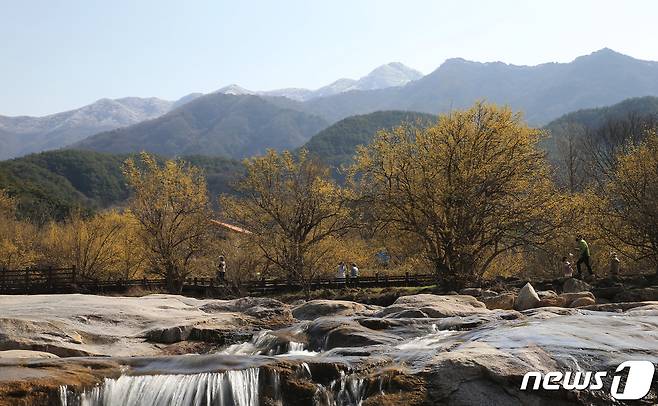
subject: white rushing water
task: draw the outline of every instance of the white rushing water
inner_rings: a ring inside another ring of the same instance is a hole
[[[270,330],[263,330],[253,336],[251,340],[247,342],[232,345],[219,352],[220,354],[241,355],[259,355],[282,356],[315,356],[320,353],[306,350],[303,343],[292,341],[285,343],[281,342]]]
[[[254,367],[249,369],[229,371],[218,373],[204,373],[188,375],[151,375],[135,376],[125,375],[115,379],[105,379],[103,384],[77,395],[73,394],[65,387],[60,387],[60,397],[62,406],[209,406],[259,406],[259,369]]]
[[[321,385],[317,385],[317,389],[313,400],[314,406],[361,406],[366,396],[366,384],[364,379],[351,375],[347,375],[341,371],[341,376],[330,384],[328,388]]]
[[[254,335],[251,340],[246,342],[232,345],[220,352],[221,354],[242,355],[276,355],[276,349],[277,339],[270,330],[263,330]]]

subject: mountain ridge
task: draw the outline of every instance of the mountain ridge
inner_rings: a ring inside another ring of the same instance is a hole
[[[81,109],[80,118],[67,112],[41,119],[41,125],[49,130],[22,131],[21,126],[37,126],[29,117],[8,118],[0,116],[0,159],[46,149],[56,149],[68,145],[80,146],[86,138],[150,120],[181,108],[199,98],[225,93],[260,98],[260,103],[253,98],[249,104],[256,110],[249,112],[244,102],[241,109],[217,110],[213,117],[201,105],[199,115],[190,109],[178,115],[178,120],[162,122],[158,132],[168,137],[141,144],[139,139],[121,141],[131,145],[129,151],[141,150],[159,144],[167,144],[159,152],[168,155],[187,153],[219,153],[234,157],[240,157],[259,152],[264,148],[295,148],[307,141],[314,131],[350,116],[390,110],[411,111],[435,114],[468,107],[479,100],[510,106],[513,110],[522,112],[530,125],[541,126],[566,113],[580,109],[611,105],[628,98],[651,95],[658,96],[658,62],[642,60],[605,48],[564,63],[551,62],[535,65],[517,65],[500,62],[475,62],[460,58],[449,58],[428,75],[411,80],[405,66],[399,63],[391,63],[378,67],[359,80],[341,79],[314,91],[296,88],[281,89],[256,95],[238,85],[232,85],[207,95],[191,94],[174,103],[152,99],[127,98],[114,100],[102,99],[95,104]],[[221,139],[209,128],[218,124],[227,138]],[[105,134],[105,145],[98,148],[115,152],[109,144],[110,135]],[[68,125],[47,122],[59,116]],[[295,99],[308,98],[309,92],[316,92],[316,97],[301,102]],[[268,126],[276,130],[271,137],[264,135]],[[395,80],[407,81],[405,85],[382,87],[398,84]],[[204,141],[203,136],[213,133],[215,137]],[[91,149],[99,137],[87,143]],[[248,138],[256,144],[250,147],[246,143]],[[264,115],[265,104],[272,110]],[[201,121],[187,119],[200,115]],[[291,131],[289,135],[283,133],[284,128]],[[384,83],[379,83],[377,78],[384,78]]]
[[[650,95],[658,95],[658,62],[640,60],[605,48],[565,63],[547,63],[530,66],[508,64],[500,62],[476,62],[458,58],[448,59],[431,73],[404,86],[370,91],[355,91],[309,100],[306,104],[309,111],[323,116],[333,122],[352,115],[382,110],[409,110],[435,114],[457,108],[465,108],[480,100],[509,105],[515,110],[524,112],[527,120],[533,125],[543,125],[565,113],[579,109],[610,105],[628,98]]]
[[[329,84],[314,90],[302,88],[287,88],[264,91],[253,91],[234,83],[221,88],[215,92],[236,95],[247,94],[265,96],[278,96],[287,97],[297,101],[305,101],[320,97],[324,97],[354,90],[371,90],[401,86],[418,79],[422,77],[422,73],[399,62],[390,62],[374,69],[366,75],[358,79],[341,78],[334,81]]]

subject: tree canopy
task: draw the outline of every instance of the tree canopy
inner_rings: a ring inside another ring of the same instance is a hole
[[[524,124],[519,115],[506,108],[479,103],[469,109],[441,116],[435,125],[423,129],[406,124],[389,131],[381,131],[370,146],[359,149],[352,171],[352,178],[362,203],[382,227],[389,227],[412,235],[424,246],[426,255],[442,278],[455,281],[473,280],[481,276],[498,256],[507,251],[530,244],[541,244],[552,227],[550,211],[556,207],[555,194],[543,154],[536,146],[543,133]]]

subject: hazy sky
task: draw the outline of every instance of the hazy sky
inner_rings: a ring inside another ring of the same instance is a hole
[[[191,92],[209,92],[231,83],[237,83],[247,88],[262,90],[284,87],[319,87],[341,77],[359,78],[380,64],[399,61],[428,74],[449,57],[530,65],[549,61],[568,62],[577,56],[607,47],[640,59],[658,60],[658,23],[658,1],[547,0],[543,1],[419,1],[349,0],[303,1],[271,0],[267,1],[99,0],[0,0],[0,115],[42,115],[79,107],[103,97],[150,96],[175,99]]]

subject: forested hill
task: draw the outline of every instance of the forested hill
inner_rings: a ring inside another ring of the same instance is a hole
[[[579,144],[587,143],[590,147],[594,144],[610,142],[619,143],[632,139],[640,139],[648,126],[653,128],[658,121],[658,97],[647,96],[645,97],[627,99],[615,105],[597,108],[580,110],[566,114],[544,126],[550,136],[544,143],[546,149],[551,156],[555,158],[561,143],[577,139]],[[614,140],[606,138],[614,137]]]
[[[607,121],[625,119],[629,117],[629,115],[642,116],[658,115],[658,97],[648,96],[628,99],[614,105],[604,107],[580,110],[566,114],[548,124],[546,128],[550,130],[556,130],[569,124],[581,126],[585,128],[594,129],[604,125]]]
[[[573,191],[581,190],[594,181],[601,183],[611,173],[615,165],[617,153],[627,149],[628,145],[642,141],[649,131],[658,129],[658,97],[644,97],[629,99],[608,107],[581,110],[567,114],[545,126],[550,136],[544,140],[543,145],[556,169],[556,177],[559,184]]]
[[[122,204],[129,197],[129,191],[122,173],[122,164],[130,155],[108,154],[89,151],[69,150],[59,150],[29,155],[25,157],[0,162],[0,187],[19,200],[19,215],[40,222],[53,218],[58,219],[64,218],[72,209],[94,210]],[[237,161],[218,157],[188,156],[181,159],[205,170],[211,200],[221,193],[229,192],[231,182],[242,172],[242,165]]]
[[[398,126],[404,122],[416,125],[422,125],[430,123],[436,120],[436,116],[424,113],[404,111],[381,111],[373,113],[348,117],[321,131],[310,139],[304,146],[310,153],[315,155],[331,167],[337,168],[350,163],[358,146],[369,144],[377,132],[382,129],[388,129]]]
[[[214,93],[196,99],[158,118],[127,127],[94,135],[74,145],[75,149],[85,149],[113,153],[126,153],[146,151],[168,157],[197,154],[229,157],[238,159],[264,153],[269,148],[280,150],[298,148],[319,131],[327,127],[328,123],[323,118],[301,111],[300,103],[282,97],[274,98],[245,95],[234,95]]]

